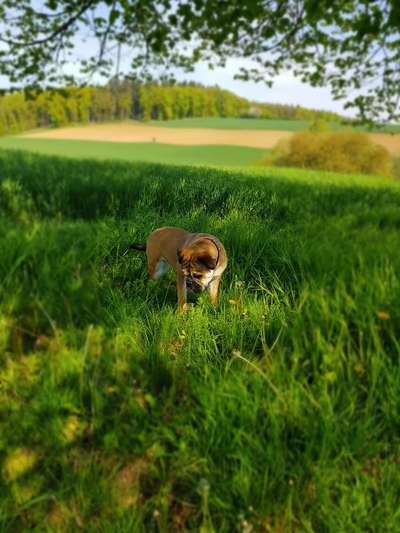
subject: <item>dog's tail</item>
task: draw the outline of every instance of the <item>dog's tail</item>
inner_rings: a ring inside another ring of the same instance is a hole
[[[125,255],[129,252],[133,250],[143,252],[147,251],[146,250],[146,245],[144,244],[131,244],[124,253],[123,255]]]

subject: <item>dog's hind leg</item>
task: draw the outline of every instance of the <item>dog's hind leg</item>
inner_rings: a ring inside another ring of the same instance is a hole
[[[166,260],[162,257],[155,260],[149,261],[148,270],[149,278],[153,280],[156,280],[163,276],[168,270],[169,269],[169,265]]]
[[[154,275],[155,279],[158,279],[164,275],[169,269],[169,265],[167,261],[162,257],[161,257],[158,262],[156,266],[155,273]]]

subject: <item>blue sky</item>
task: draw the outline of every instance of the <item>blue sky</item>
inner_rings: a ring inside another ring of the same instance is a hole
[[[210,71],[205,63],[201,63],[196,67],[195,72],[188,75],[178,75],[178,79],[190,79],[208,85],[212,85],[217,84],[221,87],[230,90],[243,97],[262,102],[289,104],[299,105],[311,108],[318,109],[331,110],[349,116],[352,114],[343,108],[343,101],[334,101],[328,88],[314,88],[308,85],[302,83],[289,72],[276,78],[271,89],[264,83],[247,82],[234,79],[234,74],[239,71],[239,66],[244,64],[244,60],[228,60],[226,68],[220,68]]]

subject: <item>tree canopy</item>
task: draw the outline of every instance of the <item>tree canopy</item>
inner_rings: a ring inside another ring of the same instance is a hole
[[[325,86],[330,88],[334,98],[344,100],[348,108],[356,108],[362,120],[394,121],[400,119],[400,2],[396,0],[18,0],[2,0],[0,7],[0,74],[6,75],[12,82],[27,86],[71,82],[71,63],[79,64],[81,76],[89,76],[96,72],[106,77],[118,76],[122,58],[129,54],[129,73],[137,77],[148,77],[153,67],[164,73],[172,72],[178,67],[190,72],[198,61],[206,61],[210,67],[223,66],[230,57],[247,59],[236,74],[243,79],[262,81],[271,84],[277,75],[290,70],[303,81],[315,86]]]

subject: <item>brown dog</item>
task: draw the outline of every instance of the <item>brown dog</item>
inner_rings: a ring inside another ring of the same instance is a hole
[[[190,233],[182,229],[173,227],[161,227],[150,234],[146,245],[131,245],[130,248],[141,251],[146,251],[148,264],[148,272],[150,279],[154,280],[159,278],[166,273],[170,266],[175,269],[179,310],[184,310],[186,306],[186,297],[187,289],[197,292],[201,292],[207,288],[214,306],[217,302],[218,292],[221,276],[227,265],[227,255],[221,242],[214,236],[204,233]]]

